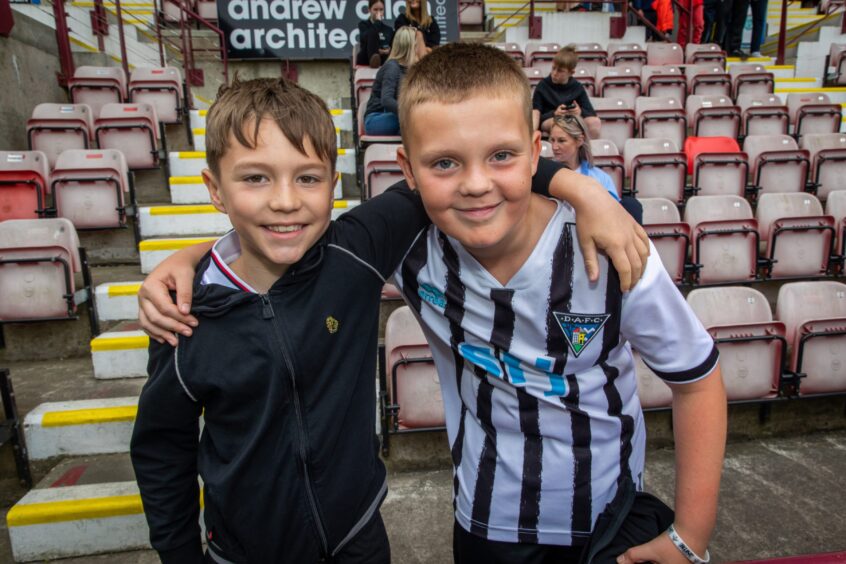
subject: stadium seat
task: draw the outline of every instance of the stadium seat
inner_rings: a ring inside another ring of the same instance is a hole
[[[196,5],[197,7],[197,14],[204,19],[213,22],[217,21],[218,17],[217,3],[213,0],[198,0]]]
[[[599,138],[611,140],[617,148],[623,147],[628,139],[635,137],[636,127],[636,119],[633,105],[622,99],[614,98],[593,98],[591,102],[601,123]]]
[[[356,107],[366,106],[378,70],[367,67],[357,67],[354,73],[354,94],[356,102]]]
[[[440,428],[445,425],[444,412],[437,371],[434,365],[428,344],[417,320],[407,306],[402,306],[389,315],[385,328],[385,368],[387,395],[386,417],[387,429],[395,432],[408,429]]]
[[[80,66],[75,69],[73,77],[69,79],[68,88],[71,101],[75,104],[86,104],[90,109],[93,119],[99,117],[102,107],[108,103],[120,103],[126,100],[127,94],[127,79],[122,67],[108,67]]]
[[[643,227],[656,249],[666,270],[677,285],[683,283],[687,263],[688,249],[690,241],[690,227],[685,223],[681,222],[679,212],[675,203],[665,198],[643,198],[639,200],[643,209]]]
[[[527,66],[525,63],[526,59],[523,48],[518,43],[508,42],[492,43],[491,46],[501,49],[523,66]]]
[[[100,117],[95,121],[95,135],[100,149],[113,149],[121,151],[125,156],[128,167],[132,170],[157,168],[159,164],[159,149],[160,127],[154,106],[143,103],[136,104],[106,104],[102,109]]]
[[[790,366],[793,371],[804,375],[800,382],[800,391],[802,395],[846,392],[846,284],[830,281],[796,282],[782,285],[779,291],[776,306],[776,317],[785,324],[787,341],[792,350]]]
[[[181,122],[183,110],[182,79],[180,71],[175,67],[166,67],[162,68],[136,68],[131,75],[129,85],[129,102],[136,103],[147,103],[155,108],[157,117],[161,122],[170,124]]]
[[[397,160],[397,149],[401,146],[397,144],[379,144],[368,145],[364,157],[364,173],[367,198],[372,198],[382,193],[396,182],[403,179],[403,175]]]
[[[609,66],[625,66],[634,70],[638,76],[642,67],[647,64],[647,53],[641,45],[634,43],[615,43],[613,42],[608,44],[608,62]]]
[[[688,168],[692,179],[691,186],[692,192],[696,195],[725,195],[744,196],[746,191],[746,185],[748,174],[748,160],[747,155],[741,152],[736,140],[728,137],[688,137],[685,143],[684,151],[688,159]]]
[[[665,138],[645,139],[636,138],[627,140],[624,146],[624,155],[628,174],[631,180],[630,185],[630,192],[640,198],[660,197],[668,199],[676,203],[682,203],[684,199],[684,191],[686,175],[686,160],[683,153],[679,152],[673,141]]]
[[[647,44],[647,65],[677,65],[684,64],[685,60],[684,52],[679,44],[675,43],[651,42]]]
[[[357,121],[358,125],[358,132],[359,140],[362,145],[377,144],[381,144],[385,143],[390,144],[394,144],[401,143],[401,136],[397,135],[393,136],[367,135],[365,131],[365,118],[367,103],[371,94],[368,91],[363,99],[363,104],[358,107],[358,117]]]
[[[686,63],[691,64],[715,63],[724,68],[726,61],[726,54],[719,45],[714,43],[700,44],[688,43],[685,47],[685,53]]]
[[[756,215],[759,227],[761,256],[767,263],[765,267],[767,279],[803,278],[827,275],[832,254],[835,236],[835,222],[833,217],[824,215],[822,205],[815,196],[805,193],[762,194],[758,200]]]
[[[46,155],[42,151],[10,152],[1,151],[0,156],[0,222],[11,219],[35,219],[46,215],[48,204],[49,168]]]
[[[642,91],[644,95],[652,97],[673,97],[683,104],[686,99],[687,95],[687,83],[680,67],[676,66],[658,66],[646,65],[641,70]]]
[[[608,65],[608,53],[599,43],[582,43],[580,44],[575,44],[576,53],[578,58],[578,63],[577,67],[582,68],[591,69],[595,74],[596,68]]]
[[[808,152],[799,149],[794,139],[787,135],[751,135],[744,138],[743,149],[748,156],[750,165],[751,183],[754,188],[762,194],[786,192],[799,192],[805,190],[809,167]]]
[[[27,134],[28,146],[30,150],[41,151],[46,155],[49,166],[53,167],[60,153],[69,149],[85,149],[89,148],[93,139],[93,123],[91,110],[87,105],[81,104],[68,105],[47,103],[37,105],[34,109],[31,117],[27,122]]]
[[[841,256],[841,275],[845,266],[842,261],[846,254],[846,191],[838,191],[830,194],[826,204],[825,214],[835,218],[837,229],[837,234],[835,248],[835,253]]]
[[[614,142],[607,139],[595,139],[590,141],[590,144],[594,165],[608,174],[612,179],[617,189],[617,195],[622,197],[622,192],[625,182],[625,162]]]
[[[10,220],[0,223],[0,323],[76,319],[77,303],[75,299],[75,274],[83,271],[84,266],[76,231],[70,221],[64,218],[28,220]],[[90,277],[85,275],[86,285],[90,295]]]
[[[634,108],[635,100],[641,93],[641,89],[640,68],[635,68],[631,66],[611,66],[609,67],[599,67],[596,71],[596,91],[600,97],[615,98],[619,98],[625,100],[629,108]]]
[[[815,184],[817,197],[822,201],[826,201],[832,191],[846,190],[846,134],[839,133],[831,134],[806,134],[801,139],[800,146],[809,152],[811,163],[810,181]]]
[[[525,50],[526,62],[526,66],[540,70],[544,75],[548,75],[552,69],[554,56],[562,47],[557,43],[540,43],[528,42]]]
[[[647,97],[641,96],[636,99],[636,115],[638,122],[639,138],[666,138],[672,140],[677,147],[683,146],[687,131],[687,120],[683,105],[674,97]]]
[[[129,181],[127,164],[122,153],[116,150],[102,149],[104,150],[71,150],[63,152],[59,157],[51,178],[51,189],[57,216],[69,219],[77,230],[123,227],[126,223],[126,212],[125,193],[129,193]]]
[[[533,91],[536,86],[545,78],[546,74],[537,68],[528,67],[524,67],[523,70],[530,85]]]
[[[689,95],[686,104],[688,119],[693,136],[702,137],[726,137],[737,138],[740,128],[741,117],[740,110],[732,101],[729,96],[721,95]]]
[[[742,123],[741,132],[743,136],[752,135],[782,135],[788,133],[789,123],[789,114],[787,106],[774,94],[759,95],[749,94],[740,94],[737,98],[737,105],[740,109],[742,114]]]
[[[694,196],[689,199],[685,208],[684,221],[690,226],[692,242],[691,260],[694,272],[693,276],[695,283],[701,285],[749,282],[756,280],[757,274],[759,233],[757,221],[753,217],[751,208],[747,200],[738,196]]]
[[[706,96],[714,95],[731,96],[732,92],[732,81],[730,76],[722,67],[715,63],[697,64],[687,66],[685,70],[688,82],[688,91],[689,95],[696,94]]]
[[[477,26],[483,25],[484,21],[484,0],[461,0],[459,3],[459,22],[462,26],[466,25]]]
[[[739,401],[774,398],[781,387],[781,377],[787,352],[787,346],[784,323],[773,320],[772,312],[766,297],[756,289],[746,287],[694,288],[687,297],[688,304],[714,339],[720,353],[720,365],[728,401]]]
[[[637,351],[632,350],[636,369],[638,397],[643,410],[650,410],[666,408],[672,406],[672,389],[662,380],[646,365]]]
[[[832,43],[830,48],[828,62],[828,67],[834,67],[834,82],[839,85],[846,84],[846,55],[846,44],[838,43]]]
[[[773,93],[774,87],[774,77],[773,73],[766,71],[764,65],[753,63],[747,63],[743,64],[733,64],[729,69],[729,73],[732,78],[733,96],[735,99],[741,94],[764,95]]]
[[[580,67],[582,66],[576,68],[573,77],[583,85],[588,95],[592,98],[595,96],[596,88],[595,71],[596,67]]]
[[[842,107],[838,104],[832,104],[828,96],[822,93],[790,93],[787,98],[787,104],[793,127],[793,135],[797,138],[809,133],[835,133],[840,131],[842,119]]]

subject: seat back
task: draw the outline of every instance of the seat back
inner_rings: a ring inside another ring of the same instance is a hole
[[[766,256],[776,262],[769,270],[769,278],[786,278],[807,277],[824,275],[828,269],[834,238],[834,218],[823,215],[822,205],[814,195],[803,193],[762,194],[759,199],[756,212],[761,238],[761,247],[766,249]]]
[[[826,201],[830,194],[835,191],[846,190],[846,134],[837,133],[829,134],[809,134],[803,135],[800,141],[800,147],[808,151],[811,161],[811,180],[817,184],[817,196],[822,201]]]
[[[374,69],[367,67],[356,67],[354,74],[354,87],[357,107],[366,106],[366,99],[364,99],[365,95],[368,97],[372,89],[378,69]]]
[[[843,55],[846,51],[846,44],[832,43],[829,54],[829,59],[828,63],[829,67],[834,67],[835,83],[840,85],[842,84],[846,84],[846,59]]]
[[[709,64],[695,64],[687,66],[685,70],[688,82],[688,94],[713,95],[732,96],[732,81],[730,75],[726,73],[723,67],[715,63]]]
[[[675,98],[680,102],[685,102],[687,91],[687,83],[683,73],[681,67],[669,65],[661,66],[647,65],[641,69],[642,91],[647,96],[659,97],[662,96]]]
[[[407,306],[402,306],[389,315],[385,329],[385,347],[388,395],[390,402],[399,406],[397,418],[399,428],[417,428],[443,426],[445,422],[443,404],[437,372],[431,358],[431,353],[427,342],[417,320]]]
[[[799,149],[797,143],[790,135],[752,135],[745,137],[743,148],[749,157],[750,169],[752,184],[758,187],[762,193],[772,193],[799,192],[804,190],[808,175],[810,164],[807,151]]]
[[[705,327],[771,322],[773,318],[770,306],[765,296],[759,290],[749,287],[735,286],[733,287],[705,288],[695,289],[688,294],[687,301],[699,319]]]
[[[596,89],[601,97],[618,98],[624,99],[630,107],[634,107],[635,100],[641,93],[640,67],[632,65],[624,65],[622,64],[618,66],[600,67],[596,68]]]
[[[608,62],[608,53],[599,43],[582,43],[580,44],[575,44],[576,53],[578,58],[578,67],[589,69],[593,72],[600,66],[606,66]]]
[[[685,208],[684,219],[694,230],[700,223],[716,221],[741,221],[754,218],[751,207],[746,199],[738,196],[694,196],[689,199]]]
[[[672,391],[669,386],[654,373],[644,362],[640,355],[635,350],[633,353],[635,363],[637,380],[638,394],[639,400],[642,408],[646,410],[670,407],[672,404]]]
[[[779,97],[773,94],[757,94],[741,93],[737,98],[737,104],[740,108],[742,113],[742,130],[745,135],[780,135],[788,133],[789,121],[788,107],[783,103]]]
[[[134,103],[130,104],[108,104],[103,107],[100,118],[97,119],[95,130],[99,146],[103,149],[116,149],[124,153],[128,165],[131,170],[154,168],[158,167],[158,141],[159,131],[158,120],[155,109],[152,105],[143,103]]]
[[[647,62],[647,55],[646,51],[640,44],[632,43],[619,43],[611,42],[608,46],[608,61],[609,65],[616,66],[625,65],[633,69],[639,74],[640,70]]]
[[[716,63],[724,67],[726,60],[726,54],[718,44],[714,43],[699,44],[689,43],[685,46],[685,53],[686,63],[691,64],[706,63]]]
[[[0,223],[0,321],[26,321],[73,317],[75,310],[73,299],[74,287],[74,273],[80,271],[79,242],[75,229],[69,220],[62,218],[27,220],[10,220]]]
[[[110,67],[80,66],[75,69],[74,75],[69,81],[69,91],[71,99],[74,104],[85,104],[89,106],[94,119],[99,116],[102,106],[108,103],[121,103],[127,98],[127,79],[122,67]]]
[[[50,173],[46,155],[40,151],[34,151],[12,152],[0,151],[0,222],[11,219],[34,219],[44,215],[47,202]]]
[[[382,193],[397,181],[402,180],[403,175],[397,160],[397,149],[401,146],[397,144],[386,144],[378,143],[369,145],[365,150],[364,163],[365,184],[368,198],[374,197]]]
[[[682,283],[684,277],[690,233],[689,225],[681,223],[678,209],[675,203],[665,198],[640,198],[643,211],[643,226],[658,253],[662,263],[670,276],[678,284]]]
[[[526,44],[525,54],[527,67],[535,68],[545,74],[549,74],[552,68],[552,60],[561,47],[558,43],[544,43],[530,42]]]
[[[688,121],[694,135],[700,137],[727,137],[736,138],[740,130],[741,115],[739,108],[735,106],[731,98],[725,95],[690,95],[687,100]]]
[[[181,120],[182,100],[182,79],[180,71],[175,67],[165,67],[163,68],[136,68],[132,73],[129,85],[129,101],[136,103],[146,103],[151,105],[155,108],[158,119],[165,123],[177,123]]]
[[[837,191],[831,193],[827,199],[825,213],[834,218],[837,228],[835,250],[835,254],[842,256],[846,256],[846,191]]]
[[[677,223],[681,221],[678,207],[671,201],[665,198],[643,198],[639,200],[642,206],[643,212],[643,225]]]
[[[491,46],[502,50],[521,64],[520,65],[525,67],[525,56],[523,48],[517,43],[509,42],[490,43]]]
[[[590,67],[581,66],[577,67],[573,76],[585,89],[589,96],[594,97],[596,90],[596,85],[595,76],[596,66]]]
[[[838,104],[832,104],[828,96],[823,93],[790,93],[787,99],[788,108],[793,125],[793,132],[797,137],[810,133],[835,133],[840,131],[842,120],[842,107]]]
[[[698,195],[727,195],[744,196],[748,174],[748,158],[746,154],[741,152],[735,139],[727,137],[689,137],[685,144],[685,152],[688,158],[688,166],[692,176],[692,186]]]
[[[676,65],[684,63],[684,53],[680,45],[676,43],[651,42],[647,44],[647,61],[649,65]]]
[[[37,105],[34,109],[31,117],[27,122],[28,143],[30,150],[42,151],[46,155],[50,168],[54,166],[59,154],[67,149],[84,149],[89,147],[93,138],[93,124],[91,108],[84,104],[64,104],[44,103]]]
[[[846,284],[830,281],[796,282],[782,285],[779,291],[776,306],[776,317],[785,324],[787,338],[792,348],[791,367],[805,374],[800,384],[800,391],[804,394],[829,393],[846,391],[846,335],[841,334],[846,328]],[[820,333],[829,332],[830,336],[809,337],[811,333]],[[801,347],[802,351],[801,366],[798,358]]]
[[[92,229],[121,227],[126,224],[125,193],[129,191],[128,169],[124,156],[119,150],[73,150],[64,152],[59,158],[53,172],[52,183],[55,207],[58,216],[70,219],[77,229]]]
[[[732,78],[733,84],[733,94],[735,98],[741,94],[765,95],[773,92],[774,84],[774,75],[766,70],[763,65],[755,63],[735,64],[729,66],[729,72]]]
[[[623,147],[627,140],[635,136],[636,126],[636,120],[633,105],[621,98],[599,98],[591,99],[596,114],[600,119],[600,138],[610,140],[618,148]]]
[[[678,148],[682,146],[687,133],[687,121],[683,106],[675,97],[649,97],[641,96],[636,99],[636,115],[638,122],[639,135],[643,138],[664,138],[671,139]]]
[[[540,70],[541,69],[529,67],[524,67],[523,70],[529,83],[533,90],[543,79],[548,73],[545,73]]]
[[[631,179],[631,190],[640,197],[663,197],[680,204],[684,198],[684,188],[686,176],[686,161],[683,154],[679,153],[675,144],[672,140],[665,138],[657,138],[641,139],[627,139],[624,148],[624,154],[627,170]]]

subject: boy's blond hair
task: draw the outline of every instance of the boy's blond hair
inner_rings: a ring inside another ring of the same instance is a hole
[[[412,66],[417,60],[417,51],[416,47],[417,35],[417,31],[413,28],[409,26],[403,26],[398,30],[394,36],[391,51],[388,59],[395,59],[402,66],[407,68]]]
[[[571,44],[560,49],[553,58],[553,67],[557,69],[561,69],[569,71],[572,73],[575,70],[578,63],[578,57],[575,45]]]
[[[229,134],[233,134],[240,144],[254,150],[262,118],[272,119],[292,145],[302,154],[306,155],[305,143],[307,138],[320,159],[329,162],[333,175],[337,156],[336,134],[334,125],[326,104],[319,97],[285,78],[263,78],[241,81],[236,77],[230,86],[224,85],[219,89],[216,100],[208,111],[206,129],[206,158],[209,168],[215,176],[219,176],[220,161],[229,147]],[[252,131],[246,130],[252,123]]]
[[[469,43],[451,43],[434,50],[410,68],[400,88],[399,105],[399,118],[401,132],[407,147],[407,136],[410,130],[410,114],[414,108],[428,102],[437,102],[449,104],[461,102],[472,96],[480,94],[496,97],[513,96],[522,108],[527,128],[532,132],[531,91],[526,77],[520,66],[502,50],[481,44]],[[474,127],[471,122],[467,127]]]

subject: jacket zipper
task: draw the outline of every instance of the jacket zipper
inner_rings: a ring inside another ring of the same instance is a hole
[[[261,294],[262,308],[262,316],[265,320],[270,319],[277,337],[285,364],[289,372],[292,386],[294,406],[298,433],[300,457],[305,479],[305,488],[311,511],[317,527],[322,547],[324,558],[329,556],[329,549],[327,537],[324,528],[316,503],[316,497],[313,491],[309,474],[307,452],[305,442],[305,434],[300,401],[296,383],[295,371],[281,334],[281,330],[276,321],[276,317],[269,298],[268,294]]]

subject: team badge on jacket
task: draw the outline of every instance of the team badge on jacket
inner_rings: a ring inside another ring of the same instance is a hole
[[[611,314],[586,314],[554,312],[553,313],[561,328],[572,352],[575,357],[578,357],[583,350],[587,347],[607,321]]]

